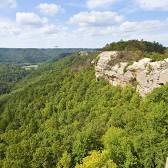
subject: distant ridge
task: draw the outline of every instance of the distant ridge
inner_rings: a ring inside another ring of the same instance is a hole
[[[51,61],[51,60],[61,58],[61,57],[72,53],[82,51],[80,50],[90,51],[94,51],[97,49],[73,48],[0,48],[0,63],[11,64],[34,64],[46,62]]]

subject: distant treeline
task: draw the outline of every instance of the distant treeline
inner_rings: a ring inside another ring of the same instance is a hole
[[[53,60],[64,57],[66,55],[83,50],[89,51],[93,51],[95,49],[83,49],[79,48],[77,49],[73,48],[69,48],[63,49],[65,48],[47,49],[18,49],[4,48],[0,48],[0,63],[11,64],[35,64],[49,61],[55,59]]]
[[[143,52],[153,52],[164,53],[166,49],[166,47],[165,47],[161,44],[157,42],[151,42],[140,40],[142,41],[137,40],[133,40],[123,41],[122,40],[118,42],[113,42],[109,44],[108,44],[101,50],[106,51],[111,51],[115,50],[120,51],[126,50],[131,51],[139,50]]]

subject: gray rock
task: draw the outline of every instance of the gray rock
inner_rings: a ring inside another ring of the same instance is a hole
[[[128,62],[121,62],[113,66],[110,66],[109,63],[112,59],[117,57],[120,53],[116,51],[110,51],[108,52],[102,52],[102,53],[98,55],[99,59],[95,67],[96,73],[96,79],[103,78],[109,81],[109,83],[115,86],[119,86],[123,87],[127,85],[131,85],[136,88],[136,89],[142,97],[153,90],[154,89],[159,87],[162,85],[166,84],[168,81],[168,59],[161,61],[152,62],[150,58],[144,58],[138,61],[139,62],[135,62],[131,65],[130,66]]]

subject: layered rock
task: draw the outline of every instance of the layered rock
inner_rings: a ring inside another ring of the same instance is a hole
[[[113,59],[118,57],[119,56],[119,52],[115,51],[112,51],[108,52],[103,52],[97,57],[99,58],[95,68],[96,72],[96,77],[98,81],[101,77],[109,81],[109,83],[115,86],[119,85],[119,86],[123,87],[127,85],[131,85],[136,88],[136,90],[141,94],[139,95],[144,96],[148,93],[152,91],[152,90],[165,84],[168,82],[168,59],[166,59],[162,61],[152,62],[152,60],[148,58],[144,58],[138,61],[131,64],[129,63],[131,62],[120,62],[114,65],[111,65],[110,62],[114,60]]]

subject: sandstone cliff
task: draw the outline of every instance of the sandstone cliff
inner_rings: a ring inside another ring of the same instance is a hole
[[[145,96],[146,94],[150,92],[154,89],[161,86],[168,82],[168,59],[166,59],[162,61],[153,62],[152,60],[148,58],[144,58],[134,62],[121,62],[114,64],[113,60],[120,56],[120,52],[114,51],[109,51],[107,52],[102,52],[102,53],[98,55],[98,63],[97,61],[95,68],[97,81],[101,78],[103,78],[109,81],[109,83],[115,86],[119,85],[119,86],[123,87],[127,85],[131,85],[136,88],[136,89],[140,94],[141,96]]]

